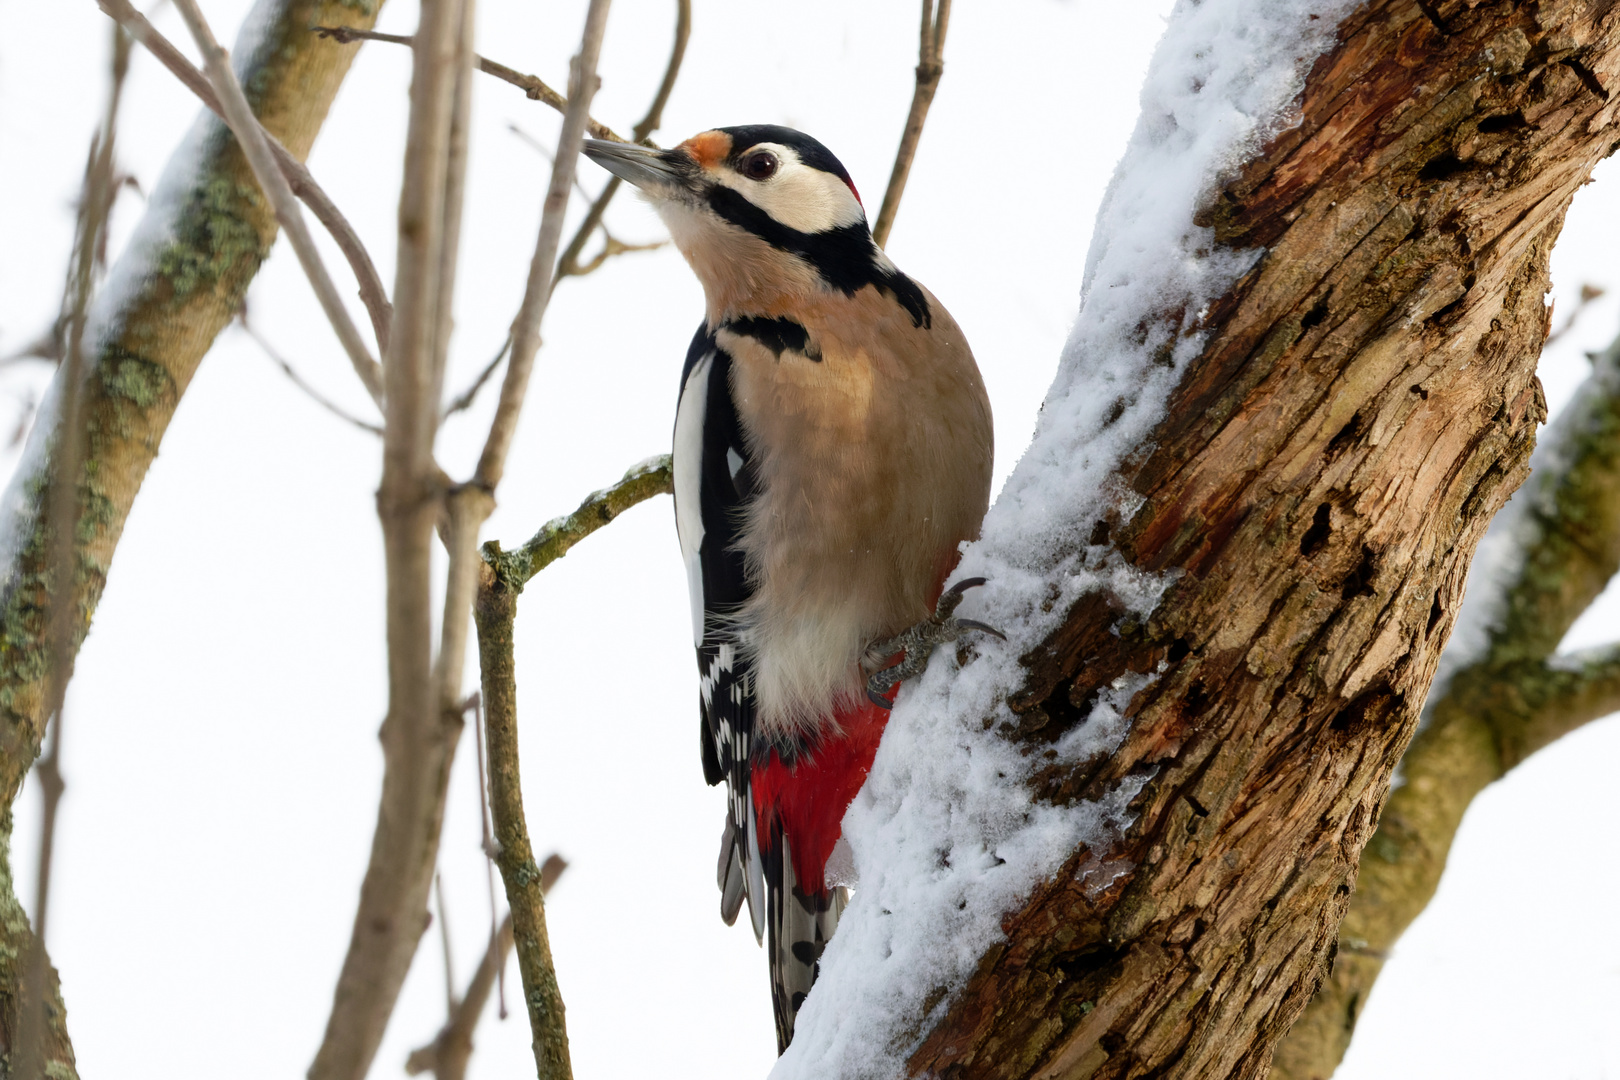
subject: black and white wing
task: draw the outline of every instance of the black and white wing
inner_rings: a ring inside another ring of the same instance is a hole
[[[694,639],[700,672],[702,761],[708,784],[728,784],[728,811],[718,864],[722,919],[730,926],[746,897],[756,938],[764,938],[766,907],[754,811],[749,789],[749,755],[755,720],[751,670],[729,633],[734,617],[750,593],[739,543],[743,507],[752,493],[754,479],[730,387],[731,358],[703,325],[693,339],[683,371],[674,433],[673,472],[677,528],[690,589]]]

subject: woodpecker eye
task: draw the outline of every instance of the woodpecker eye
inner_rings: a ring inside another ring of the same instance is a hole
[[[774,154],[767,152],[761,152],[750,156],[742,162],[742,173],[754,181],[763,181],[768,179],[777,172],[779,165],[778,159]]]

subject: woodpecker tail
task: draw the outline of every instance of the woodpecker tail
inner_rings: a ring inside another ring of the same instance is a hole
[[[763,866],[758,846],[758,832],[755,809],[752,804],[733,798],[720,846],[717,875],[721,896],[721,917],[727,926],[733,925],[744,900],[748,902],[751,926],[757,941],[764,943],[766,908],[763,897],[764,891]],[[738,803],[746,806],[742,820],[738,820]]]
[[[768,896],[767,913],[768,953],[779,1054],[785,1051],[792,1039],[796,1017],[819,972],[819,960],[847,903],[847,890],[841,886],[807,893],[797,882],[789,839],[776,826],[768,850],[762,852],[765,883]]]

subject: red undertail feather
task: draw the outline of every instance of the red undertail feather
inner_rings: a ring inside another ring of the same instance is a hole
[[[841,819],[865,780],[874,759],[889,713],[865,700],[855,707],[834,714],[843,737],[828,738],[791,766],[784,765],[773,749],[767,764],[754,766],[750,784],[757,817],[762,851],[766,850],[778,822],[791,847],[794,874],[800,889],[810,896],[825,896],[824,867],[841,833]]]
[[[792,765],[784,764],[774,750],[766,762],[753,767],[750,782],[764,882],[767,888],[767,946],[779,1053],[785,1050],[793,1036],[796,1016],[817,977],[821,953],[834,933],[848,896],[843,886],[828,887],[825,873],[828,860],[841,834],[841,820],[870,771],[889,713],[866,701],[834,714],[838,732],[802,754]]]

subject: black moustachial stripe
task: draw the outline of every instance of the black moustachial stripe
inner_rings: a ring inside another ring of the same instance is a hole
[[[851,296],[869,284],[892,296],[910,315],[915,327],[931,326],[931,314],[926,297],[913,281],[897,270],[879,265],[876,258],[878,251],[864,221],[818,233],[805,233],[780,223],[732,188],[717,184],[707,193],[710,206],[719,217],[752,233],[778,249],[805,259],[829,285]]]
[[[796,351],[812,361],[820,362],[822,358],[820,351],[811,345],[809,335],[803,325],[785,317],[769,318],[751,316],[728,321],[723,328],[739,335],[753,338],[769,350],[779,361],[784,351]]]
[[[807,261],[828,285],[851,297],[870,284],[893,297],[911,318],[916,328],[934,324],[927,300],[914,280],[889,267],[878,266],[878,249],[864,221],[829,229],[824,233],[803,233],[786,226],[726,185],[715,185],[708,194],[711,209],[733,225],[744,229],[774,247]]]

